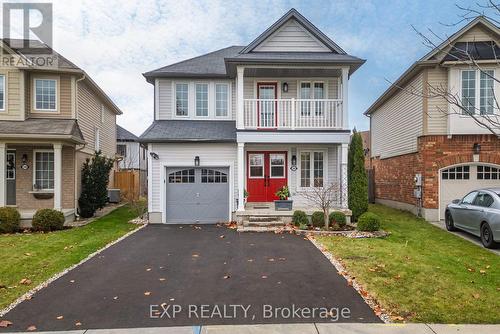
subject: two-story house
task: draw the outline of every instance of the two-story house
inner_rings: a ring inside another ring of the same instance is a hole
[[[147,171],[147,150],[139,141],[139,137],[138,137],[126,129],[118,125],[117,126],[116,132],[117,146],[117,150],[116,148],[117,155],[120,159],[118,162],[118,169],[123,170],[134,170]]]
[[[500,186],[500,149],[499,128],[488,120],[494,120],[499,112],[495,99],[499,97],[500,67],[498,61],[500,36],[498,27],[483,17],[478,17],[451,36],[445,41],[416,62],[381,95],[366,112],[370,119],[371,146],[370,151],[375,180],[376,201],[403,209],[421,213],[427,219],[433,221],[444,219],[444,209],[454,199],[459,199],[474,189]],[[497,130],[496,135],[480,123],[484,123]],[[461,106],[466,106],[467,113]]]
[[[32,41],[42,51],[50,53],[56,61],[48,66],[40,66],[35,62],[29,62],[22,40],[9,40],[5,39],[0,41],[3,60],[10,59],[15,61],[2,61],[0,65],[0,206],[14,206],[20,211],[23,223],[29,223],[35,211],[40,208],[54,208],[63,212],[67,221],[74,219],[77,212],[82,163],[97,150],[101,150],[107,157],[114,158],[116,150],[116,115],[122,114],[120,110],[94,81],[84,71],[62,56],[43,44]]]
[[[155,86],[154,123],[141,135],[141,140],[149,146],[148,189],[150,221],[168,223],[211,223],[234,219],[251,204],[263,207],[277,199],[276,191],[285,185],[289,187],[295,209],[311,206],[301,194],[314,188],[337,184],[338,208],[347,208],[347,151],[350,135],[348,116],[348,79],[365,61],[350,55],[293,8],[247,46],[232,46],[145,73],[146,80]]]

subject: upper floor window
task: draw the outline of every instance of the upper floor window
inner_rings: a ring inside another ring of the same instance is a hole
[[[127,155],[126,145],[122,144],[118,144],[117,147],[117,154],[122,157],[126,157]]]
[[[228,91],[229,89],[227,84],[216,84],[215,87],[216,110],[216,116],[222,117],[226,117],[228,114],[228,97],[229,93]]]
[[[467,114],[471,115],[476,114],[478,109],[480,115],[488,115],[494,113],[494,70],[463,70],[461,73],[461,97],[463,109],[463,114]]]
[[[196,84],[195,86],[196,98],[196,116],[208,116],[208,84]]]
[[[188,116],[188,97],[189,85],[186,83],[179,83],[175,85],[176,112],[176,116]]]
[[[325,87],[323,82],[301,82],[300,87],[300,99],[307,100],[320,100],[325,98]],[[301,116],[310,116],[312,111],[314,111],[314,115],[318,116],[322,114],[323,107],[323,103],[320,101],[301,101]]]
[[[0,75],[0,110],[5,110],[5,75]]]
[[[56,89],[57,81],[54,79],[35,79],[35,110],[56,111],[56,102],[57,94]]]

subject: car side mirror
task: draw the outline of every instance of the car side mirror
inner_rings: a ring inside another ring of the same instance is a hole
[[[455,199],[451,202],[454,204],[458,204],[462,201],[459,199]]]

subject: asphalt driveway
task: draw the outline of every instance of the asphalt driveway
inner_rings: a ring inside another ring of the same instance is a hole
[[[32,324],[39,330],[61,330],[99,328],[125,328],[190,325],[281,323],[306,322],[330,322],[334,319],[340,322],[381,322],[358,294],[311,243],[300,236],[288,234],[258,233],[239,233],[224,227],[210,226],[156,226],[147,227],[118,243],[35,294],[33,298],[22,303],[3,317],[13,322],[8,331],[26,330]]]

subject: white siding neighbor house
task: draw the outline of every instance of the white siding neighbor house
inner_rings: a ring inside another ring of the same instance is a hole
[[[148,188],[150,222],[163,223],[212,223],[240,218],[251,209],[266,208],[278,197],[274,194],[285,185],[289,187],[294,208],[313,209],[303,195],[315,187],[325,187],[335,183],[337,199],[335,209],[347,211],[347,151],[350,135],[348,116],[348,85],[350,76],[364,63],[362,59],[349,55],[334,42],[293,8],[247,46],[232,46],[145,73],[145,79],[155,87],[154,122],[141,136],[140,141],[148,145]]]

